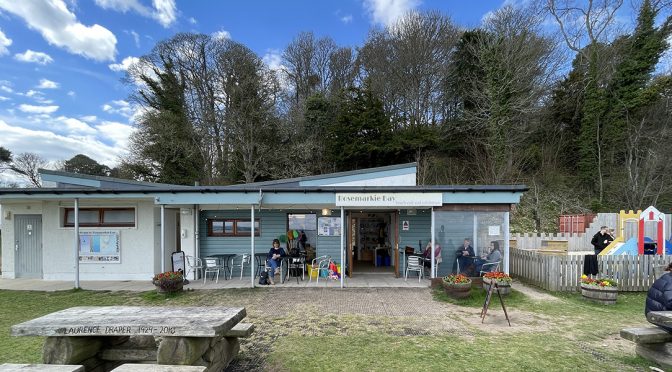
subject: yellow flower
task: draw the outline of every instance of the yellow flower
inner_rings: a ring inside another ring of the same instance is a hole
[[[583,279],[586,279],[587,277],[588,276],[584,274],[580,277]]]

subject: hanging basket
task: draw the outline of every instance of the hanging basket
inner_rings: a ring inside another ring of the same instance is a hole
[[[581,293],[583,298],[590,301],[605,305],[612,305],[616,304],[617,297],[618,293],[618,288],[615,286],[606,286],[604,287],[593,285],[582,284],[581,285]]]

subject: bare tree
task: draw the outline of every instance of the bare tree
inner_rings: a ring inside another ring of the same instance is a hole
[[[448,17],[438,12],[429,12],[425,13],[411,12],[403,16],[394,24],[383,30],[375,30],[371,32],[365,44],[359,52],[358,61],[360,68],[360,80],[365,81],[384,103],[386,111],[395,119],[399,126],[404,127],[439,125],[443,123],[445,83],[453,51],[461,32]]]
[[[22,153],[14,157],[11,167],[11,170],[25,178],[33,187],[41,187],[41,182],[38,170],[47,166],[48,162],[43,158],[37,154],[33,153]]]

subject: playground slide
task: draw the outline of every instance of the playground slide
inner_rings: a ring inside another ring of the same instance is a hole
[[[610,246],[614,245],[609,251],[605,248],[601,254],[612,255],[638,255],[638,243],[637,238],[630,238],[627,242],[623,243],[622,241],[617,243],[615,240]]]
[[[619,236],[609,244],[606,248],[602,250],[599,255],[612,255],[611,251],[622,245],[624,241],[623,237]]]

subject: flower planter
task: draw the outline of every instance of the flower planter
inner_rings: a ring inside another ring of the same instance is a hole
[[[176,283],[170,283],[170,285],[167,285],[161,286],[154,283],[156,288],[157,293],[161,293],[165,294],[179,292],[183,290],[183,282],[178,282]]]
[[[460,299],[462,298],[466,298],[470,296],[471,282],[465,283],[450,283],[443,281],[442,283],[445,293],[452,298],[456,298]]]
[[[594,285],[588,285],[581,283],[581,292],[582,296],[586,299],[600,304],[607,305],[612,305],[616,304],[617,296],[618,292],[618,288],[614,286],[607,286],[603,287]]]
[[[503,295],[508,295],[511,291],[511,282],[501,280],[497,282],[500,294]],[[491,284],[491,279],[487,278],[483,278],[483,287],[486,291],[489,290],[490,282]]]

